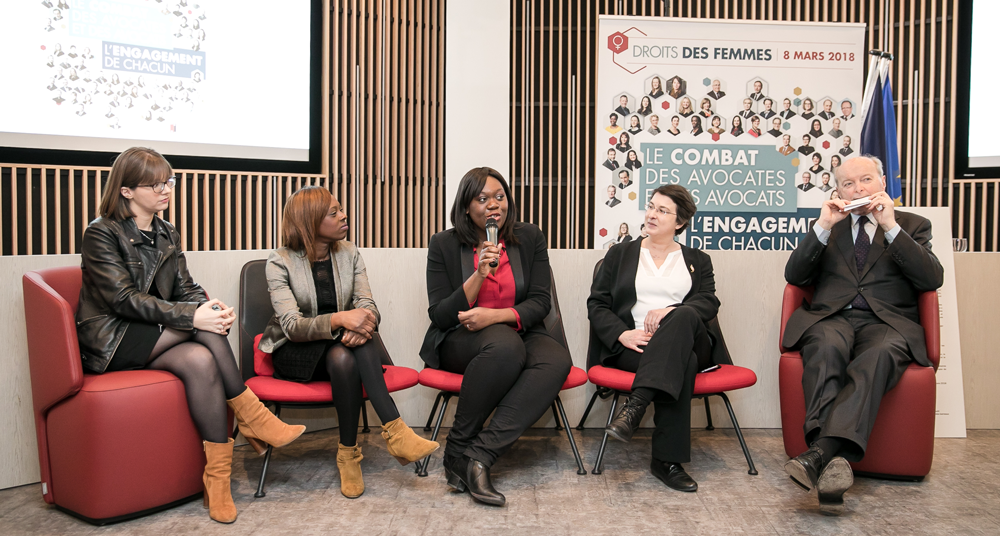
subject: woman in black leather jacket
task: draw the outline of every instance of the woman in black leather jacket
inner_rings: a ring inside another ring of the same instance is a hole
[[[216,299],[209,300],[200,286],[190,277],[175,228],[155,215],[167,207],[175,182],[171,167],[161,155],[152,149],[130,148],[117,157],[110,172],[99,209],[100,216],[85,230],[82,246],[82,285],[76,319],[83,366],[89,373],[100,373],[147,368],[172,372],[183,382],[191,416],[203,440],[207,463],[203,479],[205,486],[205,503],[212,519],[228,524],[238,516],[229,490],[233,442],[228,436],[227,403],[233,408],[241,432],[261,455],[266,449],[265,442],[277,447],[286,445],[303,433],[304,426],[287,426],[268,411],[244,384],[226,335],[235,319],[232,309]]]

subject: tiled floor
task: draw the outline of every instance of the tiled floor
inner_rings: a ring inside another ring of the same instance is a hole
[[[37,484],[0,491],[0,534],[361,534],[460,534],[492,533],[544,535],[557,534],[948,534],[1000,534],[1000,431],[970,431],[967,439],[937,439],[933,472],[920,484],[858,478],[846,498],[846,514],[836,519],[819,515],[815,497],[792,484],[782,470],[785,457],[779,430],[744,430],[760,475],[750,476],[732,430],[693,432],[693,461],[685,466],[700,485],[698,493],[684,494],[667,489],[649,473],[650,430],[642,430],[630,444],[610,443],[603,474],[578,476],[566,437],[551,430],[532,429],[494,466],[494,484],[508,499],[507,507],[497,508],[474,503],[468,494],[451,493],[444,481],[438,452],[427,478],[418,477],[389,457],[379,434],[361,435],[367,491],[360,499],[348,500],[340,494],[335,458],[337,439],[336,429],[308,434],[273,457],[265,498],[253,497],[262,462],[248,447],[238,448],[233,470],[234,497],[241,516],[233,526],[212,522],[198,500],[149,517],[101,528],[87,525],[43,503]],[[591,429],[575,433],[588,470],[592,468],[602,431]]]

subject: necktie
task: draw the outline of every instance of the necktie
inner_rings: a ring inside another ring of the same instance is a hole
[[[861,216],[858,221],[859,230],[855,242],[855,254],[858,273],[860,277],[870,250],[871,242],[864,226],[870,222],[867,216]],[[871,310],[871,309],[864,297],[859,293],[850,304],[854,309]]]

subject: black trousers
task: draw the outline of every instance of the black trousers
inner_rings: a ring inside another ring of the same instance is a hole
[[[820,437],[834,437],[844,439],[848,442],[841,454],[850,461],[858,461],[862,459],[884,394],[896,385],[907,367],[912,361],[905,339],[896,330],[884,323],[873,312],[850,309],[837,313],[817,323],[805,331],[801,339],[801,351],[804,369],[802,381],[806,404],[805,437],[808,444]]]
[[[652,440],[652,459],[663,462],[684,463],[690,462],[691,402],[696,373],[711,364],[711,343],[704,323],[692,309],[680,306],[666,316],[641,353],[627,349],[610,365],[636,374],[631,388],[653,388],[659,393],[653,401],[655,429]]]
[[[446,455],[453,456],[465,455],[491,467],[526,430],[537,421],[551,405],[558,394],[573,364],[568,350],[547,334],[532,332],[521,335],[507,325],[496,324],[476,332],[459,329],[452,331],[439,347],[441,369],[464,375],[453,425],[447,438]],[[484,429],[484,423],[495,409],[491,422]]]

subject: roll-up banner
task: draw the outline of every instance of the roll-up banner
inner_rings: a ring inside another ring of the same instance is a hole
[[[691,191],[699,211],[679,240],[689,246],[705,250],[793,250],[804,237],[824,200],[836,195],[833,169],[859,154],[865,54],[865,25],[840,23],[795,23],[603,16],[599,19],[596,148],[595,248],[605,248],[642,236],[643,209],[657,186],[678,183]],[[940,291],[942,358],[938,373],[936,437],[965,437],[964,401],[950,237],[950,217],[942,209],[912,209],[932,219],[938,247],[934,248],[946,269],[946,282]]]
[[[699,211],[680,241],[705,250],[793,250],[805,234],[809,220],[818,216],[821,203],[835,193],[832,169],[858,154],[865,55],[864,24],[789,23],[605,16],[599,20],[597,101],[595,247],[602,248],[642,235],[643,210],[653,190],[663,184],[680,184],[691,190]]]

